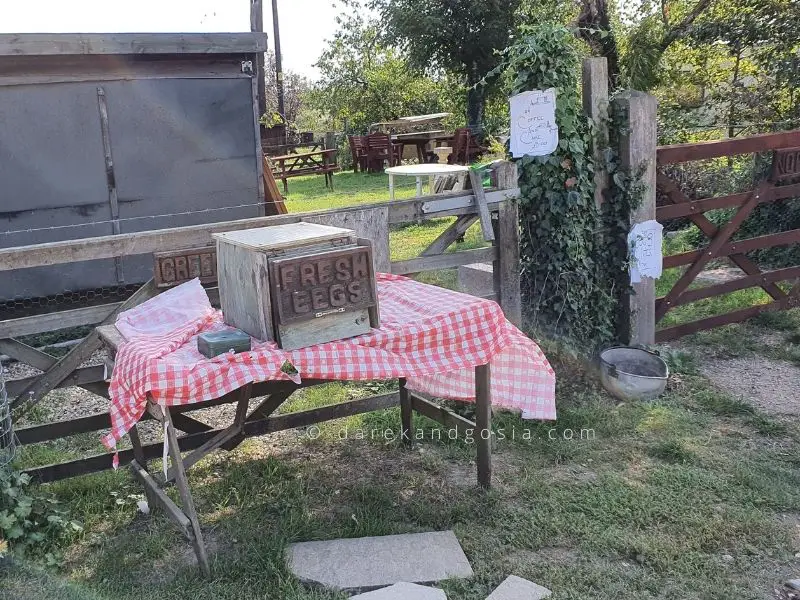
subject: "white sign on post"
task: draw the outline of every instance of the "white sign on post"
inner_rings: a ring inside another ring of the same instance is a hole
[[[511,154],[515,158],[546,155],[555,151],[558,145],[558,129],[555,116],[556,92],[554,87],[543,91],[538,90],[527,91],[510,98],[511,130]]]
[[[657,279],[661,277],[663,265],[662,247],[663,227],[655,219],[635,224],[629,233],[628,237],[631,283],[640,283],[646,277]]]

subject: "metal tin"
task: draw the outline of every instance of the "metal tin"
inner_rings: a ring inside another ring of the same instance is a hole
[[[235,353],[244,352],[251,350],[251,340],[250,336],[242,331],[237,329],[218,332],[200,334],[197,341],[198,347],[198,351],[206,357],[211,358],[232,351]]]
[[[600,356],[601,381],[604,388],[618,399],[626,401],[643,400],[652,400],[664,393],[669,375],[669,368],[663,359],[657,354],[641,348],[629,347],[613,347],[602,352]]]

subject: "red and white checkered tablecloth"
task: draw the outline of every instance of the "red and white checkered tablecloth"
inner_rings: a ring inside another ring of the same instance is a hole
[[[159,405],[183,405],[214,399],[252,382],[306,378],[341,380],[375,380],[406,377],[408,388],[437,397],[474,402],[474,366],[490,363],[492,405],[521,410],[524,418],[553,420],[555,416],[555,374],[537,344],[506,320],[497,303],[393,275],[377,274],[381,327],[354,338],[288,351],[280,350],[275,343],[254,341],[252,351],[207,359],[198,352],[196,338],[199,333],[226,329],[220,312],[213,309],[198,279],[176,287],[119,316],[116,326],[129,341],[119,347],[110,386],[112,431],[102,439],[109,449],[136,424],[145,411],[147,392]],[[300,373],[292,378],[280,369],[288,360]]]

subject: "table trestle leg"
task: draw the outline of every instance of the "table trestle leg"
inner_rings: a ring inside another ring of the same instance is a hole
[[[485,488],[489,488],[491,484],[492,467],[491,460],[492,441],[491,428],[491,398],[490,385],[491,381],[490,364],[476,366],[475,371],[476,417],[476,427],[475,438],[477,449],[477,472],[479,485]]]

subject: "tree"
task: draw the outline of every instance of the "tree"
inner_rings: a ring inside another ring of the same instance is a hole
[[[371,124],[413,114],[426,114],[440,110],[442,99],[442,87],[439,82],[414,70],[398,49],[384,46],[377,23],[357,11],[337,17],[339,28],[316,64],[323,75],[309,96],[311,106],[329,114],[340,127],[346,119],[349,131],[366,132]]]
[[[647,92],[658,83],[658,69],[662,57],[670,46],[689,35],[695,22],[712,4],[712,0],[703,0],[670,2],[666,0],[645,0],[635,6],[633,14],[614,15],[607,0],[581,0],[581,10],[577,20],[580,35],[596,55],[605,56],[608,60],[610,84],[615,90],[624,86]],[[619,23],[618,27],[611,26],[613,22]],[[621,23],[631,23],[626,26]]]
[[[387,44],[395,44],[407,53],[411,66],[427,72],[446,71],[461,76],[467,88],[467,124],[476,132],[482,132],[487,98],[497,87],[496,79],[485,81],[486,76],[496,68],[502,60],[498,53],[508,46],[516,27],[518,12],[523,0],[367,0],[367,5],[381,16],[383,38]]]
[[[285,114],[277,117],[278,104],[276,80],[276,64],[274,52],[268,51],[265,56],[266,100],[266,104],[268,121],[280,121],[284,119],[288,124],[295,124],[303,107],[304,100],[311,88],[311,83],[303,76],[290,70],[284,70],[284,102]]]

